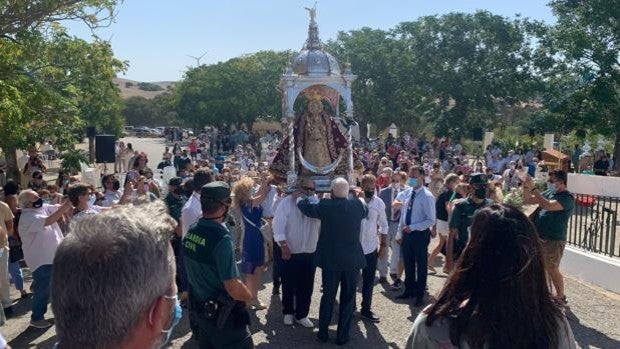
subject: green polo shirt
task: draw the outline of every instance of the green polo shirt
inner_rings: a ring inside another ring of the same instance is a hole
[[[573,195],[567,191],[553,193],[548,190],[540,194],[548,200],[554,200],[561,204],[564,210],[556,211],[549,211],[542,209],[539,211],[538,218],[536,221],[536,227],[541,239],[548,240],[566,241],[567,237],[567,231],[568,221],[574,210],[575,202]]]
[[[492,204],[493,200],[486,199],[479,204],[475,203],[469,196],[456,204],[451,218],[449,224],[450,229],[458,229],[458,242],[463,249],[469,238],[469,232],[468,228],[471,226],[473,218],[477,210]]]
[[[183,240],[183,250],[185,264],[189,282],[192,287],[192,292],[198,302],[203,302],[215,298],[219,295],[227,293],[224,286],[224,280],[239,279],[240,275],[235,260],[234,245],[227,229],[217,222],[201,218],[196,224],[191,227]]]

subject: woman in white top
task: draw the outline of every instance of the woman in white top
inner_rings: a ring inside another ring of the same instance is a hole
[[[495,204],[479,210],[473,218],[470,240],[452,274],[438,296],[437,302],[424,309],[415,320],[407,348],[554,348],[576,348],[572,331],[560,306],[553,301],[547,285],[541,246],[534,226],[524,214],[512,206]]]
[[[96,197],[93,189],[91,185],[84,183],[78,183],[69,187],[68,192],[68,197],[74,207],[73,215],[71,219],[74,220],[89,214],[97,214],[109,209],[109,207],[104,207],[95,205]]]

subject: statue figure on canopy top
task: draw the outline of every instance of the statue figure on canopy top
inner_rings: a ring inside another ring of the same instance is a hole
[[[311,25],[312,24],[316,24],[316,3],[317,5],[316,1],[314,5],[312,8],[305,7],[305,9],[309,12],[310,18]]]

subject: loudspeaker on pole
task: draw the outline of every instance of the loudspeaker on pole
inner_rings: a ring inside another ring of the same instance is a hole
[[[98,135],[95,137],[96,145],[95,143],[96,155],[96,163],[115,163],[115,145],[116,137],[113,135]]]
[[[88,138],[94,138],[96,135],[96,128],[93,126],[87,126],[86,129],[86,134]]]

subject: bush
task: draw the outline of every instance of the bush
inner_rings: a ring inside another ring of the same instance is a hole
[[[140,82],[142,83],[138,83],[138,87],[140,90],[147,91],[160,91],[165,90],[160,86],[152,83]]]
[[[126,82],[125,85],[126,88],[130,88],[134,86],[135,85],[131,82]]]
[[[81,169],[80,161],[81,162],[89,164],[89,157],[87,152],[83,150],[75,149],[71,149],[64,152],[60,155],[61,163],[61,168],[67,173],[74,175],[78,173]]]

